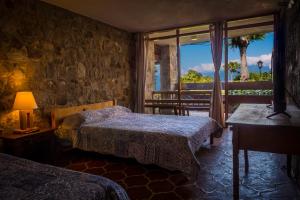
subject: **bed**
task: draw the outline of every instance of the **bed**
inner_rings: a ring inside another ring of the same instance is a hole
[[[0,153],[0,199],[11,200],[22,199],[27,200],[37,200],[46,199],[59,200],[63,199],[82,200],[127,200],[129,199],[123,188],[114,182],[104,177],[87,174],[73,171],[52,166],[38,163],[28,160]]]
[[[154,164],[170,170],[179,170],[193,176],[198,169],[199,165],[198,161],[195,156],[198,149],[202,146],[204,142],[211,139],[215,133],[220,132],[220,128],[214,120],[208,117],[191,116],[154,115],[148,114],[132,113],[129,109],[119,106],[115,106],[115,102],[110,101],[98,104],[98,108],[94,103],[91,108],[89,105],[67,108],[61,108],[57,109],[52,112],[52,121],[58,128],[56,132],[61,141],[70,142],[72,147],[87,151],[97,152],[101,154],[107,154],[125,158],[134,158],[139,162],[143,164]]]

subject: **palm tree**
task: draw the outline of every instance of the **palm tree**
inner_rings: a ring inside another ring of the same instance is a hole
[[[232,62],[232,61],[228,63],[228,68],[231,73],[231,82],[233,79],[233,75],[232,77],[233,73],[236,73],[241,66],[240,63],[236,62]]]
[[[229,45],[232,47],[230,48],[238,48],[240,52],[241,66],[241,80],[244,81],[248,79],[249,77],[249,73],[247,63],[246,52],[248,47],[251,42],[258,40],[262,40],[265,38],[265,34],[250,34],[252,35],[248,35],[231,38]]]

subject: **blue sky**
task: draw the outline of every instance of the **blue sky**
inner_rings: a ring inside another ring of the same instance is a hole
[[[213,77],[214,72],[214,68],[212,62],[210,42],[205,43],[198,44],[192,45],[187,45],[181,46],[180,52],[181,54],[181,70],[182,68],[181,75],[185,74],[189,69],[193,69],[203,74],[204,75]],[[260,41],[255,41],[248,46],[247,52],[247,56],[248,68],[250,72],[258,72],[257,61],[262,60],[264,64],[263,65],[262,72],[270,71],[270,67],[271,59],[273,44],[273,33],[267,33],[265,39]],[[238,49],[231,49],[229,46],[229,61],[235,61],[240,62],[240,57]],[[159,70],[158,69],[156,80],[156,90],[159,90],[160,86]],[[220,75],[221,80],[224,81],[224,73],[223,68],[221,68]],[[229,80],[231,75],[229,71]],[[235,75],[233,73],[233,78]],[[223,58],[224,61],[224,55]]]
[[[181,62],[182,74],[186,73],[190,69],[194,69],[203,74],[210,75],[213,71],[212,59],[211,57],[210,42],[198,44],[192,45],[187,45],[181,46]],[[273,33],[267,33],[265,39],[260,41],[255,41],[248,46],[247,53],[247,59],[249,70],[254,69],[258,60],[262,60],[264,63],[264,67],[263,71],[267,71],[269,68],[271,60],[271,56],[273,45]],[[229,61],[240,61],[239,49],[231,49],[229,46]]]

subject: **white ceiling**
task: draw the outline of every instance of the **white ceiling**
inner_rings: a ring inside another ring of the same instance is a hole
[[[64,8],[71,11],[100,21],[130,32],[144,32],[160,30],[164,29],[211,22],[222,20],[233,19],[257,15],[269,13],[278,10],[278,3],[285,0],[42,0],[48,3]]]

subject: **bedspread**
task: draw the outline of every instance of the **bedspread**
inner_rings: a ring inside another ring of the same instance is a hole
[[[114,182],[104,177],[77,172],[35,162],[0,153],[0,199],[7,200],[14,200],[18,199],[31,200],[39,200],[44,199],[61,200],[65,199],[80,200],[125,200],[129,199],[123,188]]]
[[[220,129],[217,123],[212,119],[208,117],[192,116],[182,116],[160,115],[141,114],[128,112],[120,112],[120,114],[115,114],[105,119],[91,121],[82,124],[78,130],[72,130],[68,136],[72,141],[73,147],[88,151],[97,152],[103,154],[108,154],[128,158],[134,158],[139,162],[143,164],[154,164],[172,170],[179,170],[193,175],[195,169],[199,163],[194,154],[208,138],[214,133]],[[66,131],[59,129],[62,136]]]

